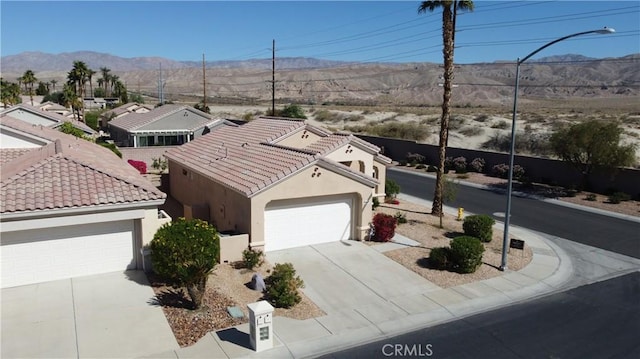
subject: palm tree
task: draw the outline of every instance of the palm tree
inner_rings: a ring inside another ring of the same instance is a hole
[[[33,95],[34,93],[33,88],[34,84],[38,81],[33,71],[31,70],[26,70],[22,77],[22,81],[25,85],[25,88],[29,87],[28,88],[28,93],[30,97],[30,101],[32,106],[33,106]]]
[[[446,147],[448,140],[448,131],[450,115],[450,105],[454,67],[454,52],[455,20],[458,10],[467,10],[472,11],[474,7],[473,1],[467,0],[444,0],[442,1],[423,1],[418,8],[418,14],[432,12],[438,8],[442,8],[442,21],[444,72],[443,98],[440,134],[439,143],[439,163],[432,207],[432,215],[442,216],[444,180],[444,170],[446,154]]]
[[[80,104],[81,102],[80,110],[82,114],[80,121],[84,121],[84,108],[85,86],[88,79],[88,75],[90,70],[84,62],[80,61],[74,61],[72,70],[68,74],[68,83],[74,86],[76,96],[80,98]]]
[[[80,109],[83,105],[83,101],[81,101],[77,95],[75,86],[70,79],[63,87],[63,93],[62,97],[63,105],[72,109],[73,114],[75,119],[80,119]]]
[[[58,81],[54,79],[53,78],[50,82],[52,86],[52,92],[55,92],[56,90],[56,85]]]
[[[110,89],[112,94],[114,95],[116,94],[113,94],[116,83],[120,82],[119,81],[119,76],[115,75],[111,75],[110,78]]]
[[[102,83],[104,84],[105,96],[106,97],[108,97],[108,93],[107,88],[109,86],[110,80],[110,76],[109,72],[112,71],[108,68],[106,67],[102,67],[101,66],[100,71],[102,74]]]
[[[98,72],[91,69],[88,69],[87,73],[90,90],[90,96],[92,97],[94,96],[93,92],[92,83],[92,77]]]

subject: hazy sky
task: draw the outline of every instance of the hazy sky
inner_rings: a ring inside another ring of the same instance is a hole
[[[51,1],[43,2],[2,0],[0,4],[1,20],[1,56],[12,55],[27,51],[39,51],[53,54],[83,50],[101,52],[123,57],[158,56],[178,60],[200,61],[204,53],[208,61],[271,57],[272,40],[276,40],[276,55],[283,57],[312,57],[330,60],[408,62],[442,62],[441,11],[421,15],[417,13],[419,1],[197,1],[188,2],[168,1]],[[597,58],[622,56],[640,52],[640,1],[475,1],[475,11],[458,15],[455,59],[457,63],[491,62],[498,60],[513,60],[526,55],[543,44],[565,35],[609,26],[616,29],[616,34],[587,36],[568,40],[548,48],[536,57],[564,54],[579,54]]]

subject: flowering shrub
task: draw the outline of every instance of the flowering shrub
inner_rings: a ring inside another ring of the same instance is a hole
[[[145,162],[141,161],[133,160],[131,159],[127,161],[127,162],[139,171],[140,174],[146,174],[147,172],[147,166]]]
[[[492,174],[496,177],[503,178],[508,178],[509,168],[508,164],[503,163],[493,166],[492,170]],[[525,173],[524,168],[519,165],[514,165],[513,174],[513,178],[517,180],[523,178]]]
[[[425,156],[421,155],[422,154],[408,152],[406,155],[406,162],[411,164],[414,166],[418,164],[421,164],[425,162]]]
[[[457,157],[452,160],[453,169],[454,169],[456,173],[465,173],[466,171],[467,165],[466,158],[461,156]]]
[[[482,158],[475,158],[469,165],[469,169],[474,172],[481,173],[483,172],[485,164],[485,160]]]
[[[392,216],[387,214],[381,213],[377,213],[373,218],[374,231],[374,235],[373,240],[380,242],[387,242],[391,240],[395,234],[395,229],[397,225],[397,220]]]

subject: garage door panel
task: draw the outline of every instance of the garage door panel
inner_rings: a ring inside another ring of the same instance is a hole
[[[2,238],[2,287],[7,287],[61,279],[72,277],[117,271],[135,268],[135,259],[133,241],[134,226],[132,221],[119,221],[103,223],[3,233]]]
[[[265,250],[270,251],[350,239],[352,231],[352,200],[348,198],[334,199],[301,199],[290,201],[281,201],[270,204],[265,212]]]

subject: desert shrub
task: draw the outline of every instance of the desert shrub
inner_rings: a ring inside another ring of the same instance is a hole
[[[628,201],[632,198],[629,194],[622,192],[615,192],[608,196],[608,201],[613,204],[618,204],[624,201]]]
[[[503,163],[499,164],[493,166],[492,171],[492,175],[496,177],[507,179],[508,178],[509,170],[509,165]],[[513,178],[517,180],[522,179],[525,174],[524,168],[516,164],[513,170]]]
[[[378,198],[377,197],[373,197],[372,204],[372,210],[374,210],[380,206],[380,202]]]
[[[127,162],[139,171],[140,174],[146,174],[147,172],[147,166],[145,162],[141,161],[133,160],[131,159],[127,161]]]
[[[390,179],[386,179],[385,184],[385,193],[387,198],[395,198],[400,192],[400,186],[394,180]]]
[[[314,118],[316,121],[323,122],[336,122],[340,121],[341,118],[340,118],[339,114],[331,112],[328,110],[323,109],[321,110],[317,110],[314,114]]]
[[[585,200],[590,201],[596,201],[597,199],[597,198],[596,194],[592,193],[589,193],[585,198]]]
[[[168,164],[167,160],[164,159],[160,157],[161,158],[153,158],[152,161],[152,168],[156,170],[161,172],[167,169],[168,168]]]
[[[482,256],[485,250],[483,245],[479,239],[471,236],[460,236],[453,239],[450,244],[451,250],[451,259],[454,270],[460,273],[473,273],[482,263]]]
[[[414,167],[417,169],[423,169],[427,168],[427,165],[426,165],[422,163],[418,164]]]
[[[299,105],[295,104],[292,104],[285,106],[282,110],[277,112],[276,115],[278,116],[290,118],[296,118],[305,119],[307,118],[304,113],[304,111]]]
[[[548,134],[537,132],[518,132],[516,135],[515,151],[519,153],[527,153],[544,156],[552,154],[552,152]],[[480,146],[484,149],[494,150],[504,152],[510,152],[511,144],[511,134],[499,133],[496,133]]]
[[[265,282],[267,289],[267,298],[276,308],[289,308],[299,303],[302,299],[299,292],[299,288],[304,288],[304,281],[298,276],[296,276],[296,271],[291,263],[279,263],[274,266],[272,273]]]
[[[426,158],[422,155],[421,154],[408,152],[405,157],[406,161],[415,165],[424,163]]]
[[[429,254],[428,261],[431,266],[436,269],[443,270],[449,270],[452,264],[451,261],[451,247],[436,247],[431,250]]]
[[[475,158],[470,162],[468,166],[469,170],[473,172],[482,173],[484,169],[485,164],[485,160],[482,158]]]
[[[452,116],[449,121],[449,130],[458,130],[462,128],[466,121],[465,120],[465,119],[460,116]]]
[[[497,122],[496,122],[491,125],[491,128],[498,129],[505,129],[509,127],[509,125],[506,121],[502,120]]]
[[[437,172],[438,170],[438,168],[436,166],[430,165],[427,168],[427,172]]]
[[[478,136],[484,133],[484,129],[480,127],[470,126],[468,126],[463,128],[458,132],[461,134],[468,137]]]
[[[465,157],[460,156],[453,159],[452,163],[453,169],[454,169],[456,173],[465,173],[467,168],[467,162]]]
[[[447,173],[454,168],[453,165],[453,158],[451,157],[447,157],[445,158],[444,167],[444,172]]]
[[[387,242],[391,240],[395,234],[395,229],[397,225],[396,219],[392,216],[387,214],[382,213],[378,213],[373,217],[374,233],[374,240],[380,242]]]
[[[487,215],[472,215],[465,218],[463,224],[463,228],[465,235],[475,237],[479,239],[483,242],[491,242],[493,233],[492,227],[495,223],[495,220],[491,217]]]
[[[200,307],[209,274],[219,261],[220,251],[220,243],[218,234],[216,229],[208,223],[198,219],[188,220],[184,218],[179,218],[171,222],[164,224],[155,234],[150,244],[151,254],[151,260],[154,271],[171,285],[177,288],[186,287],[195,309]]]
[[[474,118],[474,122],[475,121],[483,123],[486,122],[489,118],[489,116],[485,114],[481,115],[480,115]]]
[[[397,224],[403,224],[407,223],[407,221],[406,214],[400,212],[396,212],[395,216],[394,214],[395,221],[396,219]]]
[[[264,261],[263,259],[264,255],[262,251],[256,250],[250,248],[246,248],[242,253],[243,261],[245,268],[252,270],[256,267],[262,265]]]

